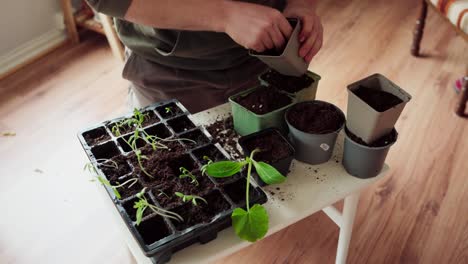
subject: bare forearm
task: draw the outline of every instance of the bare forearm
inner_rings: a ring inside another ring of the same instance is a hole
[[[226,6],[230,4],[225,0],[133,0],[125,16],[126,20],[136,23],[163,29],[195,30],[223,32]]]

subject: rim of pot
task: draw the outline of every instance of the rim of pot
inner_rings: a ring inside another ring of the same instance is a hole
[[[242,108],[253,114],[254,116],[259,117],[263,117],[274,113],[278,111],[286,109],[292,107],[296,102],[296,101],[293,95],[280,90],[277,91],[285,95],[291,99],[291,103],[282,107],[269,112],[264,114],[258,114],[248,109],[234,100],[237,97],[247,95],[255,91],[260,88],[267,87],[273,88],[269,86],[258,86],[243,91],[236,94],[230,97],[229,96],[229,101],[236,104]],[[278,89],[276,88],[272,87],[274,88],[272,89]]]
[[[395,140],[388,144],[384,146],[374,147],[364,145],[359,143],[355,141],[349,137],[347,131],[347,126],[345,130],[345,135],[346,139],[347,139],[354,144],[366,149],[369,149],[376,150],[388,148],[395,144],[398,139],[399,134],[395,128],[394,127],[391,132],[392,134],[394,130],[396,134],[395,139]]]
[[[346,121],[346,116],[345,116],[343,111],[335,105],[331,103],[325,101],[319,100],[307,100],[309,101],[304,101],[296,103],[290,107],[289,108],[285,113],[285,120],[288,125],[301,132],[304,133],[312,135],[325,135],[334,133],[338,133],[345,127]],[[343,122],[341,126],[337,129],[331,132],[321,134],[313,133],[306,132],[299,129],[290,123],[288,119],[288,116],[290,112],[296,106],[302,104],[306,104],[311,103],[313,102],[317,102],[333,106],[334,108],[338,110],[343,119]]]

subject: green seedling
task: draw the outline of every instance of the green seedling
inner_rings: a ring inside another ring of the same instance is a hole
[[[267,211],[262,205],[256,204],[250,207],[249,196],[249,192],[252,166],[254,166],[258,174],[263,181],[268,184],[275,184],[284,182],[287,179],[273,167],[263,162],[258,162],[254,160],[254,154],[260,150],[257,149],[252,151],[251,155],[240,161],[222,161],[208,164],[203,168],[207,175],[217,178],[223,178],[232,176],[238,173],[246,166],[248,166],[247,172],[246,189],[246,210],[240,208],[236,208],[231,215],[232,223],[236,233],[240,238],[250,242],[254,242],[264,237],[268,231],[269,219]]]
[[[168,114],[172,113],[170,114],[174,113],[172,112],[172,108],[170,107],[165,107],[165,112]]]
[[[207,161],[208,162],[204,165],[203,165],[201,169],[202,175],[205,175],[206,173],[207,166],[208,166],[214,162],[207,156],[203,156],[203,160]]]
[[[115,161],[108,159],[97,159],[96,162],[101,163],[99,162],[104,162],[100,165],[103,167],[106,167],[111,168],[118,169],[118,165]],[[87,171],[94,174],[98,174],[98,173],[93,163],[89,162],[87,163],[86,163],[83,169],[85,171]]]
[[[199,196],[193,195],[186,195],[182,193],[178,192],[175,192],[175,195],[181,198],[183,202],[193,202],[191,203],[195,206],[198,206],[198,204],[197,200],[203,201],[206,205],[207,204],[209,203],[203,198]]]
[[[137,178],[133,178],[128,180],[121,184],[114,186],[106,179],[100,176],[97,177],[97,178],[100,183],[112,189],[115,195],[118,199],[121,199],[121,196],[118,190],[118,188],[121,188],[127,185],[128,185],[128,188],[130,188],[135,184],[139,181],[138,180]]]
[[[155,213],[164,217],[170,218],[177,221],[184,221],[182,217],[178,214],[164,209],[153,204],[150,204],[144,195],[146,188],[142,189],[137,195],[138,201],[135,202],[133,208],[137,209],[136,214],[136,225],[139,225],[141,223],[145,210],[148,208],[154,212]]]
[[[190,183],[195,184],[197,187],[199,184],[199,183],[195,175],[193,175],[190,171],[183,167],[180,167],[181,176],[180,174],[179,178],[181,179],[188,178],[192,179]]]

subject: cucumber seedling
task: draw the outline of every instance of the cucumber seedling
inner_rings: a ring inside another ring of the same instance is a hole
[[[191,203],[195,206],[198,206],[198,204],[197,200],[203,201],[206,205],[207,204],[209,203],[203,198],[199,196],[195,195],[187,195],[179,192],[175,192],[175,195],[181,198],[183,202],[193,202]]]
[[[165,112],[168,114],[173,114],[172,108],[170,107],[165,107]]]
[[[230,177],[238,173],[246,166],[248,166],[246,184],[246,211],[242,208],[236,208],[233,212],[231,216],[233,226],[236,233],[240,238],[250,242],[254,242],[264,237],[268,231],[269,219],[266,209],[261,204],[256,204],[250,207],[249,194],[252,166],[254,166],[260,178],[267,184],[275,184],[284,182],[287,179],[273,167],[263,162],[258,162],[254,160],[254,154],[260,151],[256,149],[250,153],[251,156],[239,161],[228,161],[212,162],[203,167],[203,171],[211,177],[220,178]]]
[[[136,214],[136,225],[139,225],[141,223],[145,210],[149,208],[151,210],[155,213],[161,216],[165,217],[170,218],[177,221],[184,221],[182,217],[178,214],[164,209],[160,207],[153,204],[149,203],[144,194],[145,194],[146,188],[143,188],[136,196],[139,200],[135,202],[133,208],[137,209]]]

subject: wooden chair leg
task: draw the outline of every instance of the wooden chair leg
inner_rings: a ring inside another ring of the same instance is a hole
[[[420,46],[423,35],[425,25],[425,21],[427,16],[427,11],[428,5],[426,1],[424,0],[420,0],[422,4],[419,17],[416,23],[413,34],[413,41],[411,49],[411,54],[414,56],[418,57],[420,54]]]
[[[72,9],[71,0],[61,0],[60,2],[64,18],[64,22],[68,33],[68,36],[70,39],[73,44],[79,43],[79,36]]]
[[[124,48],[119,39],[111,18],[101,13],[99,13],[99,17],[101,22],[103,26],[104,31],[113,54],[115,57],[122,61],[124,61]]]
[[[464,77],[463,84],[460,96],[460,99],[456,109],[456,114],[459,116],[463,117],[467,117],[467,115],[465,113],[466,106],[468,99],[468,77]]]

